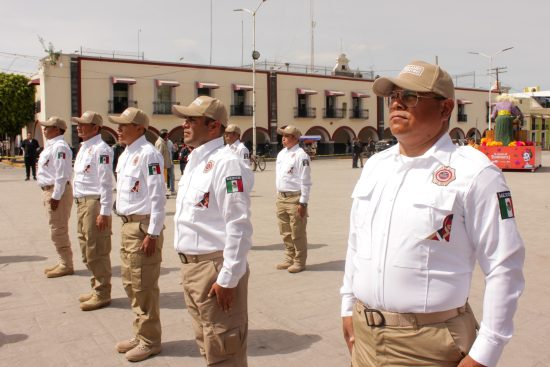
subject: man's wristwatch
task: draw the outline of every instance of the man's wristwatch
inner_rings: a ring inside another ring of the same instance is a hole
[[[156,235],[150,234],[148,232],[147,236],[150,237],[150,238],[155,240],[159,238],[159,235]]]
[[[308,204],[306,203],[299,203],[299,205],[305,208],[307,208]]]

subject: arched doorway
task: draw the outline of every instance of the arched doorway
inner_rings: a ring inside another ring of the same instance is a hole
[[[475,142],[479,142],[481,138],[481,134],[479,130],[476,128],[472,128],[467,132],[466,136],[469,140],[469,138],[473,138],[477,141]]]
[[[335,130],[332,136],[332,140],[334,143],[334,154],[342,154],[349,153],[350,151],[349,147],[351,147],[351,141],[355,138],[355,134],[352,129],[346,126],[342,126]]]
[[[358,135],[360,141],[364,143],[366,143],[371,139],[375,142],[379,140],[377,131],[374,127],[367,126],[360,130],[359,134]]]
[[[181,145],[183,141],[183,128],[181,125],[174,128],[170,131],[169,130],[168,136],[171,141],[179,146],[181,146]]]
[[[308,129],[304,135],[321,135],[321,140],[317,144],[317,155],[324,155],[331,154],[330,147],[329,149],[330,136],[329,132],[323,127],[319,126],[315,126]]]
[[[256,133],[257,155],[265,155],[267,150],[271,149],[270,142],[269,132],[264,128],[260,127],[256,127]],[[242,133],[241,137],[241,141],[249,150],[252,154],[252,146],[253,136],[252,132],[254,131],[250,128],[243,133]]]
[[[158,130],[155,128],[151,126],[149,126],[149,127],[145,134],[146,140],[150,142],[150,143],[154,145],[160,134]]]
[[[101,136],[102,140],[110,146],[114,145],[117,142],[118,138],[118,134],[112,129],[106,126],[102,126],[101,131]]]
[[[453,128],[449,133],[450,136],[453,143],[461,145],[464,145],[465,141],[465,135],[462,129],[457,127],[455,128]]]

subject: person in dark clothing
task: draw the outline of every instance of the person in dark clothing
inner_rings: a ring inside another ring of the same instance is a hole
[[[358,168],[358,161],[360,157],[360,155],[362,151],[362,145],[359,139],[354,137],[352,147],[352,168]],[[362,158],[361,161],[361,168],[363,165]]]
[[[117,176],[116,172],[116,168],[119,156],[122,154],[126,147],[126,145],[122,143],[119,142],[112,146],[113,152],[113,171],[116,181]]]
[[[30,178],[30,173],[32,169],[32,175],[34,180],[36,180],[36,161],[38,156],[38,152],[39,144],[37,140],[32,137],[31,133],[27,133],[27,138],[21,144],[21,148],[24,152],[24,160],[25,164],[26,176],[25,181],[28,181]]]
[[[178,158],[180,166],[181,175],[183,175],[184,170],[188,160],[188,156],[192,150],[192,148],[183,143],[182,142],[181,147],[178,156]]]

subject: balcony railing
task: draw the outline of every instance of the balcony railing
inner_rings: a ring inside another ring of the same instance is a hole
[[[315,118],[316,116],[316,109],[315,107],[311,107],[301,108],[295,107],[294,110],[294,117],[297,118]]]
[[[170,102],[160,101],[155,101],[157,102],[153,102],[153,114],[162,114],[166,115],[167,114],[171,114],[172,105],[179,105],[180,103],[181,102],[168,101]]]
[[[253,110],[252,105],[231,105],[230,112],[231,116],[252,116],[253,114]]]
[[[369,117],[369,110],[367,109],[363,109],[353,108],[349,110],[350,118],[353,119],[368,119]]]
[[[467,122],[467,114],[458,114],[457,119],[458,122]]]
[[[138,106],[138,102],[134,100],[128,100],[122,99],[124,100],[109,100],[108,103],[108,113],[122,113],[126,108],[131,107],[136,107]]]
[[[326,109],[327,108],[323,109],[323,118],[343,118],[345,114],[345,110],[342,108],[338,108]]]

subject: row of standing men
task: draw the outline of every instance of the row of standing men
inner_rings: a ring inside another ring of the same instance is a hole
[[[71,118],[83,142],[74,162],[74,178],[71,165],[72,152],[62,137],[68,126],[60,117],[53,117],[42,123],[47,144],[39,159],[37,179],[43,193],[43,204],[47,208],[52,241],[59,256],[59,262],[44,270],[48,279],[74,274],[74,267],[68,225],[73,199],[77,206],[77,230],[83,262],[91,273],[91,291],[78,296],[82,311],[96,310],[111,303],[111,244],[112,212],[122,219],[120,252],[122,283],[135,315],[132,337],[116,343],[116,350],[131,361],[140,361],[161,352],[161,332],[158,282],[162,257],[166,198],[164,173],[165,163],[163,155],[144,138],[150,120],[143,111],[130,107],[119,116],[110,116],[109,120],[118,125],[118,140],[127,146],[116,164],[116,200],[113,206],[112,150],[101,138],[102,116],[95,112],[87,111],[80,117]],[[246,352],[248,325],[247,298],[249,270],[246,256],[252,245],[252,225],[250,219],[250,195],[255,180],[248,164],[249,152],[239,140],[240,130],[236,125],[228,125],[227,108],[217,99],[201,96],[187,106],[173,106],[173,114],[184,119],[184,142],[194,148],[179,183],[174,220],[174,246],[182,264],[182,281],[186,306],[190,314],[198,346],[208,365],[225,366],[247,366]],[[307,254],[307,205],[311,183],[309,157],[298,145],[300,130],[288,125],[282,132],[285,147],[277,161],[277,215],[285,247],[285,258],[275,267],[295,273],[305,270]]]

